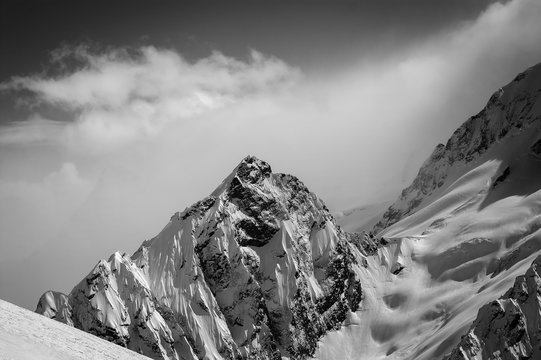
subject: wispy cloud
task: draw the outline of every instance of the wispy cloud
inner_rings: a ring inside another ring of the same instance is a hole
[[[1,127],[0,128],[0,144],[5,146],[39,144],[51,142],[58,142],[64,129],[64,124],[61,122],[46,119],[37,114],[36,114],[23,121],[13,122]]]
[[[169,123],[187,119],[241,100],[255,97],[284,88],[298,80],[300,72],[275,58],[251,50],[248,61],[240,61],[217,52],[194,63],[187,62],[178,52],[149,46],[136,49],[112,49],[106,52],[92,52],[86,45],[73,48],[63,48],[55,51],[52,56],[54,68],[61,70],[61,74],[53,77],[41,75],[14,78],[0,87],[3,91],[15,91],[27,96],[31,103],[57,107],[73,114],[73,122],[66,123],[65,140],[80,145],[85,145],[94,150],[121,145],[144,136],[156,135]],[[54,122],[34,120],[30,122],[14,124],[3,135],[2,142],[28,141],[31,137],[24,138],[21,134],[25,132],[39,133]]]

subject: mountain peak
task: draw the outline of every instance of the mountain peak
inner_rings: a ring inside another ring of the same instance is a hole
[[[75,326],[157,359],[278,359],[284,357],[303,359],[313,354],[320,338],[332,329],[339,328],[350,312],[356,311],[363,296],[359,277],[364,257],[337,225],[323,202],[293,175],[273,174],[269,164],[253,156],[246,156],[212,194],[173,217],[157,236],[143,243],[133,256],[116,252],[106,261],[100,261],[94,270],[68,295],[47,296],[49,307],[40,307],[37,311],[64,322],[71,321]],[[66,317],[57,317],[58,304],[67,304]]]
[[[252,183],[258,183],[264,179],[269,177],[273,171],[270,166],[266,161],[261,160],[254,156],[248,155],[243,159],[237,167],[235,171],[237,177],[241,180],[245,182]]]
[[[252,155],[248,155],[243,159],[211,194],[212,197],[218,197],[228,192],[231,188],[248,186],[260,184],[266,179],[270,178],[272,171],[271,166],[266,162]]]

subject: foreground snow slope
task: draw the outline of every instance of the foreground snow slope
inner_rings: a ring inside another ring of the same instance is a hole
[[[100,360],[143,360],[149,358],[106,341],[77,329],[49,319],[7,302],[0,300],[0,359],[5,360],[87,360],[91,359]]]
[[[439,146],[423,166],[417,178],[385,215],[375,230],[388,226],[380,233],[391,243],[367,258],[368,267],[362,269],[361,279],[365,296],[360,309],[349,320],[349,325],[326,335],[321,341],[315,357],[319,359],[440,359],[451,352],[468,332],[481,307],[498,299],[513,285],[516,277],[524,274],[541,250],[541,65],[528,70],[495,94],[481,113],[469,120],[453,134],[446,146]],[[506,342],[495,343],[489,333],[474,330],[474,334],[485,333],[489,338],[476,340],[492,349],[498,345],[503,353]],[[538,296],[530,296],[532,305],[527,307],[528,313],[539,317],[541,310]],[[512,322],[512,305],[503,305],[503,322]],[[474,351],[464,359],[479,358]],[[491,327],[491,323],[485,323],[475,329]],[[487,322],[489,317],[481,315],[481,322]],[[524,352],[531,358],[533,352]]]

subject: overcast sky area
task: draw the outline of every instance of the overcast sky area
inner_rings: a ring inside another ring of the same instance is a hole
[[[247,154],[254,155],[270,163],[274,171],[295,174],[334,211],[391,199],[413,180],[420,165],[438,143],[444,142],[461,123],[481,110],[493,92],[513,79],[516,74],[541,61],[541,0],[482,1],[306,1],[162,2],[114,1],[7,1],[0,8],[0,298],[34,310],[40,295],[48,288],[68,292],[99,260],[118,250],[133,253],[142,241],[159,233],[172,214],[209,195]]]

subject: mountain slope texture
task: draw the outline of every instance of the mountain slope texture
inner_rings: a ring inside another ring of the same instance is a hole
[[[539,357],[539,343],[538,318],[541,310],[536,289],[538,256],[541,251],[541,65],[537,65],[520,74],[510,83],[494,93],[483,110],[457,129],[445,145],[440,144],[422,166],[413,182],[388,209],[372,231],[386,239],[387,245],[379,248],[376,255],[367,258],[368,264],[361,277],[365,297],[355,326],[325,335],[316,354],[319,358],[370,359],[379,358],[402,359],[535,359]]]

